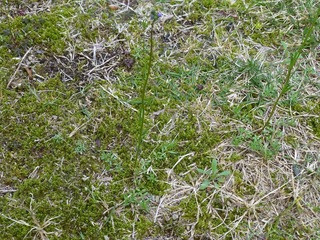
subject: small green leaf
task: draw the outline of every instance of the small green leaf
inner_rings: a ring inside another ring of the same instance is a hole
[[[220,183],[223,183],[225,180],[225,178],[223,177],[219,177],[215,179]]]
[[[216,189],[220,188],[220,185],[216,183],[214,183],[215,188],[218,188]]]
[[[137,98],[133,99],[126,102],[132,105],[137,105],[142,103],[141,98]]]
[[[292,168],[293,170],[293,172],[295,177],[299,175],[300,175],[301,171],[301,169],[299,165],[297,164],[293,164]]]
[[[214,158],[214,160],[212,160],[212,163],[211,168],[214,174],[215,173],[216,173],[218,169],[217,168],[217,162]]]
[[[228,171],[224,171],[218,174],[217,176],[227,176],[231,174],[231,172],[227,170]]]
[[[199,188],[200,190],[204,190],[205,189],[210,185],[210,181],[207,179],[203,181]]]
[[[209,170],[197,169],[198,172],[204,174],[208,175],[211,174],[211,170]]]
[[[281,44],[286,52],[286,49],[287,51],[288,45],[287,43],[282,41]]]

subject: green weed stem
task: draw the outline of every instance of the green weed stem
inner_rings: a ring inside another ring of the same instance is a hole
[[[153,39],[153,31],[154,23],[154,19],[151,24],[151,28],[150,39],[149,37],[150,44],[149,57],[147,65],[147,72],[145,76],[141,90],[140,97],[141,95],[141,102],[139,110],[139,129],[138,142],[136,152],[136,161],[137,163],[140,156],[142,146],[143,136],[144,125],[145,115],[145,98],[147,85],[150,77],[153,59],[153,44],[154,46]]]
[[[261,132],[265,129],[265,127],[269,125],[270,121],[274,114],[277,106],[280,99],[284,94],[290,90],[290,87],[289,82],[291,78],[293,69],[297,62],[304,48],[307,46],[309,38],[310,38],[316,23],[316,19],[313,19],[312,23],[310,25],[305,31],[303,41],[299,47],[295,52],[291,54],[290,58],[290,62],[287,71],[285,78],[281,86],[281,91],[274,103],[271,111],[268,118],[261,129],[258,131]]]

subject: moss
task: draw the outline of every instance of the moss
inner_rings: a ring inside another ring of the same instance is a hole
[[[64,30],[61,25],[61,22],[63,22],[63,18],[69,17],[74,14],[74,10],[70,8],[62,8],[55,10],[58,12],[54,12],[44,13],[39,15],[27,16],[21,16],[17,17],[10,21],[5,21],[0,24],[0,30],[4,37],[0,39],[0,43],[7,46],[8,50],[15,56],[23,55],[27,50],[27,49],[36,45],[41,48],[52,52],[61,53],[64,51],[66,40],[65,42]]]
[[[237,162],[242,159],[242,156],[241,155],[236,153],[232,153],[228,160],[229,161],[233,162]]]
[[[297,136],[292,135],[288,135],[284,137],[286,138],[284,139],[286,143],[294,147],[294,148],[298,147],[298,141],[296,137]]]
[[[255,194],[256,192],[256,191],[255,187],[251,185],[243,180],[243,176],[241,172],[237,170],[233,172],[233,176],[235,181],[234,187],[234,191],[239,195],[237,196],[251,196]]]
[[[36,217],[42,222],[51,217],[59,216],[59,224],[58,228],[63,229],[64,239],[78,238],[80,233],[89,238],[102,236],[97,226],[90,223],[100,221],[102,211],[100,203],[86,199],[86,195],[90,194],[91,185],[89,181],[83,181],[83,176],[92,176],[92,174],[103,170],[103,164],[89,155],[93,154],[88,151],[79,156],[74,151],[78,139],[66,136],[75,128],[69,126],[69,121],[82,122],[84,117],[80,111],[74,111],[76,102],[70,101],[70,96],[74,95],[73,89],[69,89],[57,79],[50,79],[49,81],[34,86],[38,98],[31,92],[22,93],[4,90],[5,96],[3,100],[9,103],[12,99],[19,98],[13,106],[6,104],[2,110],[7,114],[1,115],[1,124],[9,123],[2,132],[2,148],[4,156],[14,161],[10,163],[1,162],[1,168],[6,170],[6,179],[3,183],[9,185],[16,185],[18,190],[14,195],[14,199],[19,200],[23,206],[7,206],[2,210],[14,219],[22,219],[32,224],[30,213],[24,210],[29,208],[31,198],[35,199],[32,203],[37,212]],[[14,236],[23,238],[31,228],[21,226],[15,230],[8,227],[6,234],[0,237],[7,238]],[[4,225],[9,226],[7,219],[1,220]],[[33,171],[36,178],[29,178]],[[45,230],[54,230],[53,225]],[[60,141],[54,139],[58,134]],[[13,120],[10,116],[16,116]]]
[[[309,120],[309,124],[312,128],[315,135],[320,138],[320,123],[319,118],[311,118],[313,119]]]
[[[137,234],[136,238],[142,239],[144,237],[151,237],[149,236],[157,233],[154,230],[154,223],[145,217],[144,216],[140,216],[139,221],[138,220],[136,224]]]
[[[279,214],[274,220],[274,221],[269,223],[267,227],[267,237],[270,237],[276,239],[288,239],[286,238],[294,239],[298,237],[305,237],[310,236],[313,234],[314,230],[309,228],[308,226],[305,226],[299,222],[296,221],[296,217],[291,211],[292,209],[295,213],[296,212],[301,210],[300,207],[295,204],[291,204],[288,206],[281,212]],[[295,209],[298,207],[300,209]]]
[[[312,127],[314,134],[318,137],[320,137],[320,121],[318,117],[310,117],[309,121],[308,119],[308,124]],[[308,104],[308,108],[307,112],[310,113],[314,114],[319,116],[320,114],[320,101],[317,101],[313,102],[309,102]]]
[[[313,115],[320,115],[320,102],[318,101],[309,101],[305,104],[307,105],[296,104],[292,106],[292,109],[298,112],[306,112]],[[320,122],[318,117],[312,117],[314,116],[307,118],[307,122],[308,124],[312,129],[314,133],[317,137],[320,137]]]
[[[76,236],[82,231],[87,238],[99,236],[101,237],[101,232],[99,231],[97,226],[91,224],[91,222],[95,222],[101,218],[102,206],[97,202],[90,199],[87,200],[85,195],[81,193],[89,192],[84,188],[88,186],[83,182],[77,186],[75,181],[73,181],[72,185],[66,186],[67,179],[61,179],[61,176],[53,175],[55,176],[44,176],[38,179],[30,179],[26,180],[20,185],[18,190],[14,195],[15,200],[20,200],[18,205],[13,201],[10,206],[3,210],[4,213],[14,219],[20,219],[25,221],[32,226],[36,224],[32,217],[32,213],[40,224],[42,224],[50,218],[57,217],[50,225],[44,229],[47,231],[56,231],[57,228],[64,230],[61,237],[66,237],[67,240],[72,236]],[[27,234],[31,227],[27,227],[19,226],[18,231],[15,231],[16,237]],[[4,236],[10,236],[12,229]],[[83,188],[80,192],[78,188]],[[26,198],[27,194],[30,196]],[[52,204],[54,202],[57,204]]]
[[[231,212],[228,213],[228,218],[226,220],[224,215],[224,211],[217,209],[223,209],[223,203],[217,198],[210,203],[212,208],[216,209],[220,216],[220,218],[212,218],[212,215],[208,213],[206,204],[208,203],[198,198],[202,197],[199,195],[197,200],[192,196],[189,197],[181,201],[178,208],[183,209],[184,214],[183,215],[183,220],[190,224],[195,222],[197,218],[197,214],[199,210],[198,208],[200,207],[201,216],[198,219],[197,223],[195,227],[195,233],[200,235],[204,233],[208,233],[209,235],[213,236],[217,234],[223,234],[228,231],[225,225],[221,223],[224,218],[226,221],[231,221],[235,219],[239,216],[244,213],[245,209],[235,209]],[[211,232],[213,228],[215,232]]]

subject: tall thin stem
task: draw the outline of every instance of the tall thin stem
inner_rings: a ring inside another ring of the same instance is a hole
[[[136,155],[136,161],[138,161],[141,152],[143,137],[144,124],[145,116],[145,102],[146,90],[148,82],[150,77],[153,59],[153,34],[154,20],[153,20],[151,25],[150,42],[150,46],[149,57],[147,67],[147,72],[144,80],[143,83],[140,95],[141,95],[141,103],[139,111],[139,135],[137,148]]]
[[[302,51],[305,47],[313,31],[314,23],[312,25],[307,28],[304,36],[302,44],[299,47],[296,52],[293,53],[290,58],[290,62],[287,71],[285,79],[281,87],[281,91],[274,103],[271,111],[268,118],[261,129],[260,128],[259,132],[262,132],[269,123],[274,114],[279,101],[282,96],[288,91],[289,87],[289,82],[291,78],[293,69],[302,52]]]

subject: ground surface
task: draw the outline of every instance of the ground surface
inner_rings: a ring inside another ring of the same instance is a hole
[[[174,0],[142,1],[68,0],[46,1],[19,0],[11,1],[1,0],[0,8],[0,239],[284,239],[318,239],[320,235],[320,98],[320,66],[319,23],[314,29],[311,37],[305,44],[290,81],[290,88],[281,99],[269,124],[263,131],[259,131],[266,121],[286,75],[291,55],[297,50],[303,41],[304,31],[319,12],[319,1],[266,1],[252,0],[209,1]],[[139,124],[140,91],[147,68],[151,24],[150,13],[153,9],[163,15],[154,25],[154,61],[146,95],[146,121],[141,156],[135,161]]]

